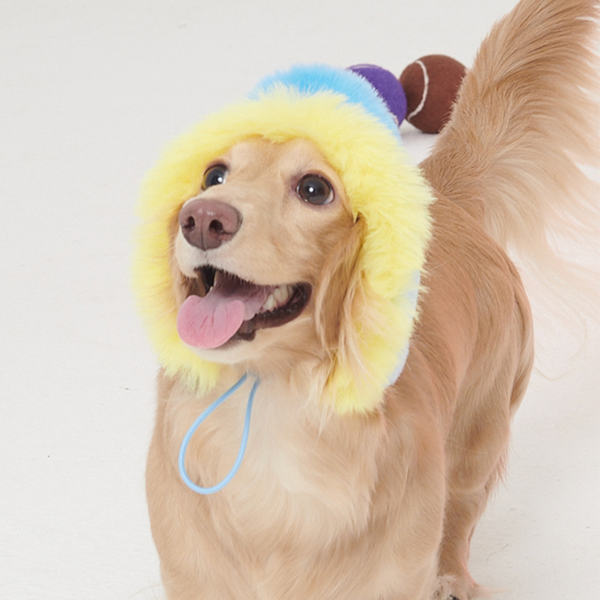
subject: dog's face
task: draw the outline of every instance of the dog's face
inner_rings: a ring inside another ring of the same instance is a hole
[[[333,295],[339,309],[341,289],[333,289],[333,272],[339,273],[341,264],[352,260],[357,251],[356,235],[350,235],[356,229],[340,178],[312,143],[300,138],[280,145],[256,138],[238,144],[206,167],[201,192],[183,205],[173,228],[174,242],[173,265],[179,305],[178,330],[183,340],[203,357],[215,362],[234,362],[251,360],[267,348],[285,349],[318,337],[318,327],[315,323],[315,305],[322,317],[327,311],[325,297]],[[340,269],[349,279],[352,266]],[[337,281],[336,287],[347,288],[347,282]]]

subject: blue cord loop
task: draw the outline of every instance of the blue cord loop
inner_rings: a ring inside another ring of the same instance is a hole
[[[244,456],[248,438],[252,408],[256,391],[260,383],[260,379],[256,378],[249,395],[246,411],[243,434],[237,458],[231,470],[228,474],[222,481],[215,485],[207,488],[196,485],[189,477],[185,469],[185,457],[189,442],[198,428],[208,416],[236,391],[238,390],[248,377],[246,373],[234,385],[208,407],[196,420],[185,435],[180,448],[178,462],[180,475],[187,486],[195,492],[205,495],[213,494],[226,486],[233,478],[237,472]]]

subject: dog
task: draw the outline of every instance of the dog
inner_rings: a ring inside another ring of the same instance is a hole
[[[309,136],[272,133],[239,136],[227,119],[207,124],[202,133],[182,140],[147,183],[148,204],[138,256],[138,292],[163,366],[159,375],[156,423],[147,463],[147,495],[152,532],[160,558],[163,583],[169,600],[310,600],[469,600],[487,593],[468,573],[469,544],[476,524],[505,468],[512,419],[526,390],[534,359],[532,315],[520,274],[507,255],[509,247],[535,258],[548,257],[547,228],[561,225],[557,215],[579,213],[584,224],[590,183],[576,163],[597,158],[598,109],[588,92],[596,86],[592,49],[600,4],[593,0],[524,0],[489,33],[463,82],[456,105],[429,158],[399,183],[393,177],[396,155],[387,163],[358,164],[362,177],[388,180],[409,198],[398,208],[355,204],[362,187],[343,170],[353,154],[346,147],[329,154]],[[191,424],[216,402],[224,402],[197,428]],[[216,140],[210,149],[198,153],[210,131]],[[407,321],[394,321],[396,306]],[[398,277],[402,288],[388,291]],[[269,100],[259,92],[257,106]]]

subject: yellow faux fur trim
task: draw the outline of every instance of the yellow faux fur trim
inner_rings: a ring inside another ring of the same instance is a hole
[[[191,387],[203,394],[215,385],[221,366],[201,359],[179,339],[176,326],[177,309],[170,263],[172,230],[182,204],[199,192],[203,173],[208,163],[242,140],[258,135],[278,144],[297,138],[304,138],[313,142],[341,177],[354,215],[365,219],[367,228],[360,258],[366,285],[377,299],[383,327],[376,330],[365,323],[356,322],[365,364],[372,383],[367,391],[357,384],[348,364],[336,364],[327,386],[340,413],[372,410],[377,407],[402,350],[411,336],[415,314],[406,296],[414,287],[413,273],[422,269],[431,228],[428,208],[432,195],[418,168],[411,166],[399,141],[384,125],[360,106],[346,102],[344,96],[328,91],[305,97],[287,88],[279,88],[258,98],[234,105],[208,118],[172,143],[146,180],[139,203],[140,218],[134,262],[134,286],[140,309],[161,363],[169,374],[183,376]]]

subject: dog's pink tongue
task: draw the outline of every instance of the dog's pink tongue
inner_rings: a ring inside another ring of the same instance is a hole
[[[178,332],[182,340],[191,346],[210,349],[218,348],[234,336],[244,321],[252,319],[264,303],[271,291],[270,288],[255,286],[234,291],[220,288],[216,285],[205,297],[191,296],[186,299],[180,308],[177,319]]]

